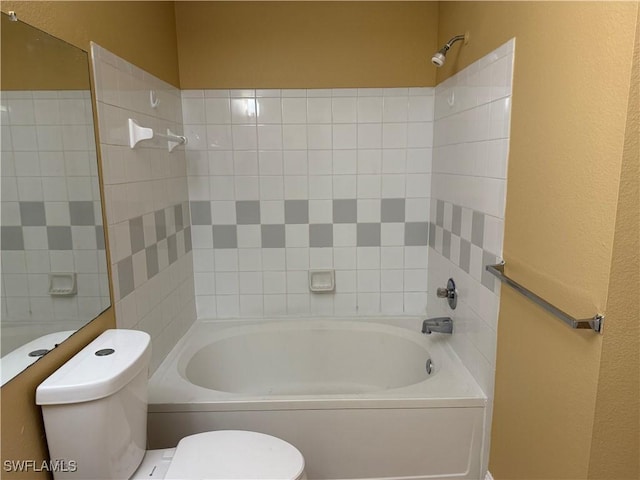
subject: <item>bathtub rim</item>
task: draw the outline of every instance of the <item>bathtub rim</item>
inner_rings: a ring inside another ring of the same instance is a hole
[[[179,361],[185,363],[185,351],[191,351],[191,355],[212,342],[203,340],[197,333],[199,329],[211,329],[214,333],[228,328],[259,326],[279,322],[296,323],[296,327],[315,322],[342,322],[342,327],[352,322],[360,327],[375,325],[402,329],[414,334],[418,333],[423,317],[404,316],[330,317],[313,316],[296,318],[285,317],[222,319],[198,319],[170,352],[149,380],[149,412],[225,411],[256,410],[394,408],[486,407],[487,397],[457,356],[444,335],[425,336],[423,341],[428,343],[427,350],[445,372],[440,371],[419,383],[403,387],[374,392],[351,394],[299,395],[251,395],[225,392],[208,389],[191,383],[178,372]],[[434,387],[425,392],[426,383]],[[189,343],[195,334],[195,346]]]

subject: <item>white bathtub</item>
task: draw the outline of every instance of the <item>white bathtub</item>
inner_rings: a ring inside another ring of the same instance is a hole
[[[198,321],[165,360],[150,380],[149,413],[149,440],[151,448],[173,447],[185,435],[216,429],[247,429],[278,436],[295,445],[305,456],[307,474],[310,479],[381,479],[482,478],[481,459],[486,397],[448,345],[446,335],[424,335],[420,333],[420,318],[266,320],[242,321]],[[427,374],[426,363],[432,361],[432,372]]]

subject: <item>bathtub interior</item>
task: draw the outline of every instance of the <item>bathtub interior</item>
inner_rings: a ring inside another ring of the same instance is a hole
[[[287,320],[281,318],[229,320],[198,320],[170,353],[150,379],[150,407],[179,405],[190,410],[192,404],[220,403],[222,409],[228,401],[289,401],[304,400],[308,402],[345,399],[366,401],[375,398],[421,399],[457,405],[484,406],[487,398],[443,336],[420,334],[421,317],[373,317],[365,320],[345,317],[328,319],[310,318]],[[432,364],[431,374],[426,371],[427,359]]]
[[[430,359],[428,352],[416,343],[381,332],[372,331],[336,330],[321,324],[308,328],[291,328],[299,325],[287,323],[272,324],[270,331],[257,331],[227,337],[200,349],[179,370],[191,383],[208,389],[241,394],[316,395],[345,393],[350,394],[373,392],[415,384],[425,380],[429,377],[424,364]]]

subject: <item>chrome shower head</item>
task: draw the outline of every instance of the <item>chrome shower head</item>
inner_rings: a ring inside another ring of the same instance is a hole
[[[441,67],[445,63],[446,59],[446,54],[447,50],[443,49],[442,49],[433,55],[431,60],[433,64],[437,67]]]
[[[445,63],[446,59],[446,55],[448,51],[454,43],[460,40],[465,40],[465,44],[467,39],[467,34],[463,35],[459,35],[455,36],[448,41],[441,49],[432,56],[431,60],[433,64],[437,67],[441,67]]]

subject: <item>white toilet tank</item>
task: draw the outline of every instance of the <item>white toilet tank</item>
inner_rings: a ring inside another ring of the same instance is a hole
[[[135,472],[145,453],[146,441],[148,367],[151,353],[150,336],[144,332],[132,330],[107,330],[45,380],[36,390],[36,402],[42,409],[50,457],[53,462],[59,461],[54,476],[55,480],[77,479],[88,480],[94,479],[126,480]]]

